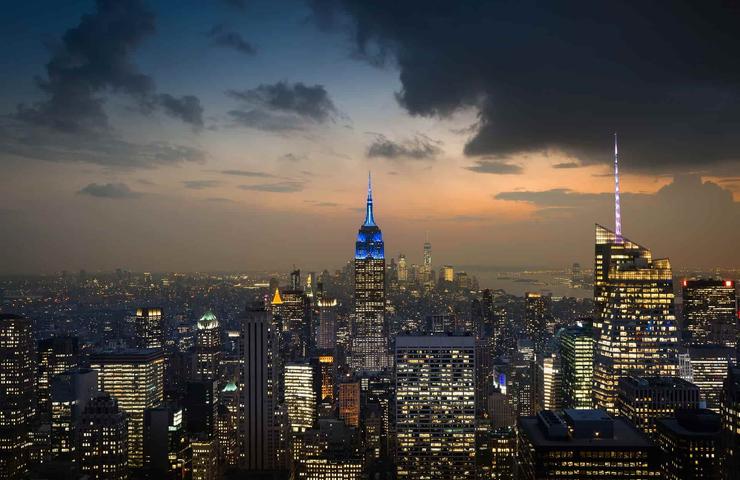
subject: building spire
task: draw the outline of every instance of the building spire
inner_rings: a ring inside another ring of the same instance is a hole
[[[618,167],[618,147],[617,134],[615,131],[614,136],[614,168],[615,190],[615,229],[616,241],[620,244],[622,241],[621,219],[620,198],[619,172]]]
[[[364,226],[376,226],[374,219],[373,212],[372,185],[371,178],[371,172],[368,172],[368,188],[366,210],[366,216]]]

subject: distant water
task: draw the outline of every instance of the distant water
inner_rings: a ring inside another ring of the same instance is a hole
[[[527,292],[551,292],[553,296],[566,296],[578,298],[593,298],[593,290],[591,284],[575,286],[571,284],[569,272],[561,271],[499,271],[489,268],[472,267],[468,266],[464,270],[469,274],[477,277],[481,288],[502,289],[508,293],[522,297]]]

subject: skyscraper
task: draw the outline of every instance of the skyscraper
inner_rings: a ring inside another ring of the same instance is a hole
[[[38,400],[38,413],[40,422],[48,422],[51,415],[50,386],[53,377],[78,366],[79,358],[79,342],[77,337],[69,336],[56,336],[38,341],[37,357],[38,361],[38,388],[37,392]]]
[[[93,480],[126,480],[128,476],[128,440],[127,415],[118,407],[118,402],[107,393],[100,393],[88,402],[81,415],[79,426],[79,455],[81,472]]]
[[[97,393],[97,372],[87,368],[68,371],[53,378],[51,384],[51,452],[53,458],[69,461],[74,461],[77,444],[77,427],[82,413],[89,400]]]
[[[596,225],[594,280],[595,343],[594,389],[595,406],[615,412],[616,388],[619,377],[627,375],[676,375],[678,366],[677,353],[678,334],[674,310],[674,299],[671,264],[668,259],[653,259],[651,251],[623,237],[620,201],[617,137],[616,132],[614,136],[615,232],[611,231],[600,225]]]
[[[134,468],[144,467],[144,410],[156,406],[163,401],[164,381],[164,356],[160,348],[155,349],[137,349],[105,351],[93,354],[90,360],[91,368],[98,371],[98,384],[99,390],[109,394],[117,399],[119,407],[128,415],[128,443],[129,467]]]
[[[317,408],[321,385],[317,370],[313,364],[306,362],[299,363],[286,363],[284,369],[284,395],[289,425],[292,432],[303,432],[313,427],[317,419]]]
[[[398,274],[398,279],[399,283],[404,284],[408,281],[409,274],[408,273],[408,268],[406,256],[404,254],[400,254],[399,257],[397,270]]]
[[[425,285],[429,285],[432,281],[432,247],[427,234],[425,240],[423,248],[422,280]]]
[[[384,244],[381,231],[374,221],[372,187],[369,178],[365,220],[358,233],[355,246],[354,275],[355,326],[351,347],[351,366],[358,371],[378,371],[388,365],[388,352],[387,329],[385,322],[385,267]]]
[[[655,419],[661,417],[672,417],[677,409],[695,409],[699,407],[700,396],[698,387],[678,377],[621,377],[618,383],[618,390],[617,409],[619,414],[629,419],[635,426],[651,436],[655,435]]]
[[[419,479],[424,478],[465,479],[475,475],[475,342],[472,336],[401,336],[396,338],[396,366],[397,478]]]
[[[525,292],[525,334],[532,340],[535,351],[538,355],[542,355],[548,338],[548,326],[551,327],[552,311],[552,302],[550,296],[534,292]],[[551,328],[549,333],[552,333]]]
[[[9,314],[0,314],[0,479],[12,479],[22,477],[28,470],[29,450],[28,452],[30,424],[34,415],[35,353],[31,321],[21,316]]]
[[[736,291],[734,282],[730,280],[719,280],[704,279],[700,280],[683,280],[682,287],[684,325],[690,334],[690,343],[701,344],[718,344],[735,348],[737,341],[738,330],[737,319]]]
[[[216,317],[211,311],[207,311],[197,322],[196,341],[196,367],[195,369],[196,377],[200,379],[206,379],[217,380],[218,376],[221,353],[221,332],[219,327],[219,323]]]
[[[276,334],[273,330],[270,314],[259,303],[247,308],[242,324],[240,344],[240,354],[242,365],[242,400],[240,409],[241,429],[241,463],[247,471],[270,471],[276,467],[278,434],[275,420],[277,375],[276,368]]]
[[[680,361],[683,365],[680,373],[683,378],[696,385],[700,390],[701,398],[706,404],[706,408],[719,412],[722,388],[729,369],[736,364],[735,348],[726,346],[706,344],[693,344],[686,347],[685,352],[680,355]]]
[[[662,478],[668,480],[712,479],[716,480],[720,479],[720,453],[719,442],[721,430],[721,417],[717,413],[707,410],[680,410],[675,413],[675,418],[661,418],[656,420],[656,442],[662,450],[663,459],[662,464]]]
[[[740,368],[736,367],[731,367],[729,371],[724,383],[721,400],[722,431],[721,436],[721,453],[723,478],[727,480],[735,479],[738,472],[740,472]]]
[[[163,348],[165,343],[164,324],[161,308],[138,308],[136,312],[135,321],[136,347],[144,349],[153,348]]]
[[[337,307],[338,303],[336,299],[330,298],[325,296],[317,301],[317,305],[319,309],[319,326],[316,344],[319,349],[326,350],[333,350],[336,346],[337,320]]]
[[[583,321],[564,329],[560,333],[560,352],[562,361],[563,389],[564,403],[567,408],[588,409],[592,408],[593,370],[594,348],[592,326],[590,321]]]

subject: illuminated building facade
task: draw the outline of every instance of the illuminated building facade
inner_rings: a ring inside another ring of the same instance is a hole
[[[678,335],[674,312],[674,298],[671,266],[668,259],[653,259],[649,250],[614,233],[600,225],[596,225],[594,284],[594,300],[596,317],[594,322],[595,344],[594,387],[595,406],[613,412],[616,408],[617,381],[622,377],[628,375],[647,376],[672,376],[678,373],[677,349]]]
[[[287,363],[284,367],[284,396],[288,420],[291,431],[296,432],[302,432],[313,427],[317,419],[317,405],[321,387],[316,370],[311,363]]]
[[[721,451],[723,479],[729,480],[735,479],[738,472],[740,472],[740,368],[736,367],[731,367],[729,371],[723,387],[721,402],[722,431],[721,436]]]
[[[118,401],[118,407],[128,415],[128,445],[129,465],[132,469],[144,467],[144,410],[158,405],[163,401],[164,357],[161,348],[153,349],[117,350],[100,352],[92,355],[90,360],[91,368],[98,371],[98,387],[100,391],[110,394]]]
[[[218,476],[217,442],[214,438],[206,436],[200,436],[191,440],[192,458],[192,480],[215,480]]]
[[[38,372],[37,377],[38,417],[41,422],[48,422],[51,415],[51,402],[50,395],[51,379],[55,376],[78,367],[79,357],[79,342],[77,337],[69,336],[57,336],[40,340],[37,347],[37,359]]]
[[[10,314],[0,314],[0,479],[9,479],[22,477],[28,471],[29,453],[29,436],[31,423],[35,413],[34,400],[36,357],[31,321],[23,317]]]
[[[662,452],[663,457],[662,466],[662,478],[666,480],[711,479],[720,479],[720,448],[719,444],[721,429],[721,418],[719,414],[708,410],[680,410],[675,413],[675,418],[661,418],[656,420],[656,441]]]
[[[355,246],[354,273],[354,330],[351,342],[351,367],[357,371],[378,371],[388,366],[388,350],[387,327],[385,321],[385,267],[384,244],[381,230],[374,221],[372,189],[369,182],[368,189],[365,220],[358,233]]]
[[[128,438],[127,415],[120,409],[116,400],[106,393],[101,393],[92,398],[86,405],[80,417],[79,432],[79,457],[81,473],[93,480],[126,480],[128,476]]]
[[[332,350],[336,347],[337,325],[337,309],[338,303],[336,299],[324,297],[317,301],[317,305],[319,309],[319,326],[316,341],[317,348],[324,350]]]
[[[469,336],[399,336],[396,340],[396,424],[397,446],[396,466],[398,478],[421,479],[460,479],[469,478],[475,474],[475,345],[474,338]]]
[[[525,292],[525,335],[532,340],[535,352],[539,355],[543,353],[548,337],[548,331],[552,334],[552,328],[551,324],[552,316],[552,302],[550,296],[534,292]]]
[[[87,403],[97,392],[97,372],[90,369],[79,369],[68,371],[53,378],[51,382],[51,453],[53,458],[69,461],[74,460],[77,443],[77,428],[80,417]]]
[[[319,400],[326,402],[333,402],[335,395],[334,389],[335,367],[336,369],[334,355],[324,354],[314,359],[314,364],[320,379],[320,391]]]
[[[397,266],[397,274],[399,283],[403,284],[407,283],[409,278],[408,265],[406,257],[404,254],[400,254]]]
[[[559,410],[563,408],[563,380],[561,359],[559,354],[554,353],[542,358],[537,364],[537,373],[538,377],[537,386],[538,405],[542,406],[538,409],[551,410]]]
[[[241,400],[239,409],[241,437],[240,448],[241,455],[240,462],[244,469],[250,471],[266,471],[276,467],[277,458],[278,432],[276,418],[277,395],[276,388],[277,378],[276,357],[276,333],[272,328],[271,315],[259,303],[248,309],[242,323],[242,329],[240,341],[240,355],[242,362]]]
[[[196,378],[215,380],[219,378],[219,369],[221,354],[221,332],[217,318],[212,312],[208,311],[198,320],[196,328],[196,364],[195,368]]]
[[[361,398],[360,395],[361,391],[359,382],[339,383],[338,404],[339,416],[348,426],[355,427],[359,427],[360,417]]]
[[[619,414],[627,418],[637,427],[653,438],[655,436],[655,418],[672,417],[677,409],[695,409],[699,408],[700,395],[698,387],[679,377],[621,377],[619,381],[617,406]]]
[[[562,363],[562,374],[564,406],[568,408],[585,409],[592,408],[593,397],[592,392],[593,386],[594,342],[591,322],[581,322],[576,325],[567,327],[560,332],[560,351]]]
[[[159,348],[163,348],[165,342],[163,314],[161,308],[138,308],[136,312],[135,323],[136,347],[142,349]]]
[[[707,408],[719,413],[720,409],[722,387],[727,376],[728,369],[736,364],[735,348],[719,345],[693,345],[687,347],[684,353],[680,355],[684,367],[681,372],[681,376],[697,386],[700,390],[701,398]]]
[[[611,418],[604,410],[568,409],[561,414],[546,410],[535,416],[521,417],[518,422],[517,435],[517,458],[515,464],[515,478],[523,480],[574,479],[596,478],[613,479],[631,479],[660,478],[661,451],[625,419]]]
[[[422,282],[424,285],[428,285],[432,283],[432,247],[427,235],[423,248],[423,262],[421,268],[421,272]]]
[[[684,324],[690,334],[690,342],[696,344],[718,344],[734,348],[737,342],[738,330],[736,291],[734,281],[725,280],[700,279],[702,280],[683,280],[682,285]]]
[[[441,276],[443,281],[447,282],[451,282],[450,283],[454,282],[454,269],[451,265],[446,265],[442,267],[442,272]]]

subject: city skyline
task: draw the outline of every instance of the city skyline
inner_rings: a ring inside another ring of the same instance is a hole
[[[405,254],[411,264],[421,264],[426,231],[439,265],[561,268],[574,262],[588,265],[591,224],[613,225],[612,134],[619,132],[623,230],[671,259],[677,268],[739,268],[740,254],[731,240],[740,234],[740,167],[731,119],[735,118],[736,74],[712,42],[737,40],[723,34],[735,12],[705,6],[700,12],[715,24],[710,31],[698,25],[683,6],[650,30],[643,21],[661,14],[657,7],[548,8],[489,6],[455,10],[434,2],[423,7],[382,5],[387,15],[374,15],[355,1],[215,2],[206,6],[186,2],[173,12],[167,2],[102,1],[70,5],[10,6],[4,32],[10,52],[0,56],[6,87],[0,96],[0,187],[5,195],[0,220],[12,234],[0,237],[0,274],[127,270],[161,272],[289,270],[295,264],[310,269],[339,268],[352,258],[351,235],[362,207],[358,191],[368,170],[373,171],[377,214],[387,238],[387,258]],[[616,30],[595,33],[587,21],[570,30],[560,17],[577,14],[598,23],[612,17]],[[440,42],[420,27],[410,36],[393,19],[417,26],[432,24],[452,40]],[[622,35],[642,44],[644,58],[660,59],[662,70],[649,67]],[[533,61],[515,60],[495,40],[518,39],[512,50]],[[497,17],[531,19],[518,30],[502,26]],[[582,49],[579,35],[590,37],[604,58]],[[687,62],[677,50],[705,58],[701,68]],[[542,26],[561,36],[556,46],[538,32]],[[102,34],[114,23],[122,28],[113,35]],[[496,111],[493,100],[511,98]],[[501,72],[480,59],[489,57]]]

